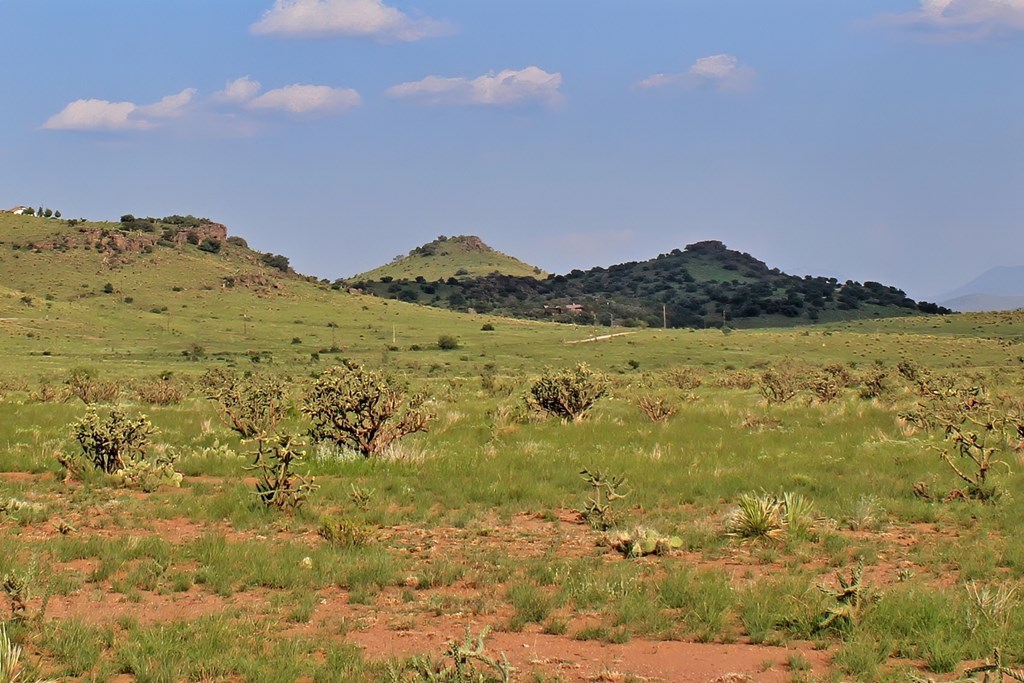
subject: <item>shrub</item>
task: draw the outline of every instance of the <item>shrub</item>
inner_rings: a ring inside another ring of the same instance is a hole
[[[199,250],[215,254],[220,252],[222,245],[221,241],[213,238],[207,238],[198,245]]]
[[[99,402],[110,402],[115,400],[119,393],[119,385],[115,382],[105,382],[95,379],[93,371],[86,368],[76,368],[71,370],[65,382],[71,393],[87,404],[91,404]]]
[[[859,394],[861,398],[866,399],[876,398],[882,396],[885,392],[887,388],[886,381],[888,377],[888,372],[883,368],[878,368],[871,371],[864,376],[861,381],[862,385]]]
[[[282,272],[288,272],[290,268],[290,264],[289,260],[286,256],[267,253],[261,254],[261,257],[263,264],[276,269]]]
[[[442,335],[438,338],[437,345],[440,350],[455,350],[459,348],[459,343],[456,337],[449,335]]]
[[[839,398],[843,390],[849,383],[850,377],[845,368],[840,365],[831,365],[822,369],[810,382],[810,388],[820,402],[829,403]]]
[[[699,370],[691,366],[681,366],[668,371],[666,381],[673,387],[686,391],[691,391],[696,389],[702,385],[703,378]]]
[[[491,323],[486,323],[481,327],[481,331],[494,331],[495,329],[494,325]]]
[[[333,442],[340,446],[350,448],[367,457],[380,453],[391,443],[409,434],[426,431],[431,416],[424,408],[426,397],[420,394],[407,396],[391,377],[381,372],[369,370],[349,360],[344,366],[331,368],[323,372],[306,395],[301,411],[313,422],[309,433],[314,440]]]
[[[528,400],[532,407],[558,417],[564,421],[581,421],[594,405],[607,392],[607,384],[602,376],[590,370],[586,363],[580,363],[575,368],[556,371],[547,370],[532,386]]]
[[[794,374],[788,370],[771,368],[762,373],[758,382],[758,387],[761,394],[769,404],[787,402],[795,396],[798,389],[798,383]]]
[[[185,391],[181,384],[168,378],[159,377],[140,383],[135,386],[135,393],[140,401],[151,404],[164,406],[181,403],[185,395]]]

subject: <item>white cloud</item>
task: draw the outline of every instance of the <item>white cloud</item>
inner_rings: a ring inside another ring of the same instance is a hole
[[[131,102],[112,102],[96,99],[82,99],[71,102],[44,123],[42,128],[50,130],[109,131],[143,130],[157,128],[175,119],[194,127],[208,129],[219,124],[224,129],[253,130],[253,114],[246,114],[244,110],[276,110],[296,114],[319,114],[340,113],[361,104],[361,97],[355,90],[318,85],[295,84],[268,91],[260,95],[262,84],[246,76],[225,84],[224,89],[207,98],[197,100],[197,90],[192,87],[165,97],[153,104],[141,105]]]
[[[480,105],[503,106],[537,103],[552,107],[560,106],[564,98],[559,89],[563,79],[560,73],[550,73],[531,65],[521,70],[505,70],[497,74],[488,74],[472,79],[429,76],[420,81],[403,83],[389,88],[387,94],[391,97],[438,105]]]
[[[317,37],[332,36],[355,37],[373,37],[386,41],[412,41],[451,33],[453,29],[449,23],[428,18],[413,18],[399,10],[385,5],[383,0],[275,0],[274,5],[251,27],[252,33],[264,35],[280,35],[288,37]]]
[[[223,102],[238,103],[244,103],[254,98],[260,91],[262,87],[259,82],[251,79],[246,75],[233,81],[226,83],[224,90],[216,93],[215,98]]]
[[[248,102],[245,107],[252,109],[280,110],[295,114],[322,113],[337,113],[353,108],[361,104],[362,100],[358,92],[352,89],[334,88],[322,85],[293,84],[281,88],[270,90]]]
[[[883,15],[878,21],[883,24],[919,29],[955,40],[960,39],[966,40],[983,38],[1003,30],[1024,30],[1024,0],[921,0],[919,9],[903,13]]]
[[[138,107],[132,102],[113,102],[95,99],[80,99],[70,103],[43,124],[43,129],[54,130],[76,130],[80,131],[99,130],[118,130],[139,129],[147,126],[144,122],[129,117]]]
[[[187,88],[179,93],[165,97],[155,104],[143,106],[139,106],[133,114],[137,114],[141,117],[170,118],[177,118],[181,116],[185,113],[188,106],[192,101],[197,92],[195,88]]]
[[[644,79],[635,84],[636,89],[651,89],[669,87],[680,87],[690,89],[708,87],[724,91],[734,91],[745,90],[751,86],[756,74],[752,68],[739,62],[735,56],[727,54],[718,54],[697,59],[687,71],[679,73],[658,73]]]

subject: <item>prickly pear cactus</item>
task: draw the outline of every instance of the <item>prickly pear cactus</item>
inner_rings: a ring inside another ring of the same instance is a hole
[[[663,555],[682,547],[682,540],[677,536],[663,536],[653,529],[638,527],[630,532],[619,532],[605,536],[608,545],[622,553],[627,557],[640,557],[650,555]]]

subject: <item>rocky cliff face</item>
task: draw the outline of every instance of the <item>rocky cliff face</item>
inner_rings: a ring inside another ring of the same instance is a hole
[[[209,222],[195,227],[183,227],[174,231],[149,232],[114,230],[107,228],[81,227],[75,232],[69,232],[26,245],[35,250],[63,250],[75,248],[93,249],[99,252],[109,252],[115,256],[121,254],[136,254],[150,251],[157,245],[180,247],[186,244],[200,245],[210,241],[222,243],[227,239],[227,228],[222,224]]]

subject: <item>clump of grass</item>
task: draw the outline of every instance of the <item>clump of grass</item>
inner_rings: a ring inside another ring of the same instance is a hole
[[[337,518],[327,517],[322,520],[317,532],[319,536],[332,545],[343,547],[361,547],[372,541],[373,533],[369,527],[346,518]]]
[[[542,623],[551,613],[555,606],[555,599],[550,596],[537,586],[529,583],[522,582],[514,584],[509,590],[508,597],[515,611],[509,622],[509,628],[513,631],[519,631],[528,623]]]

